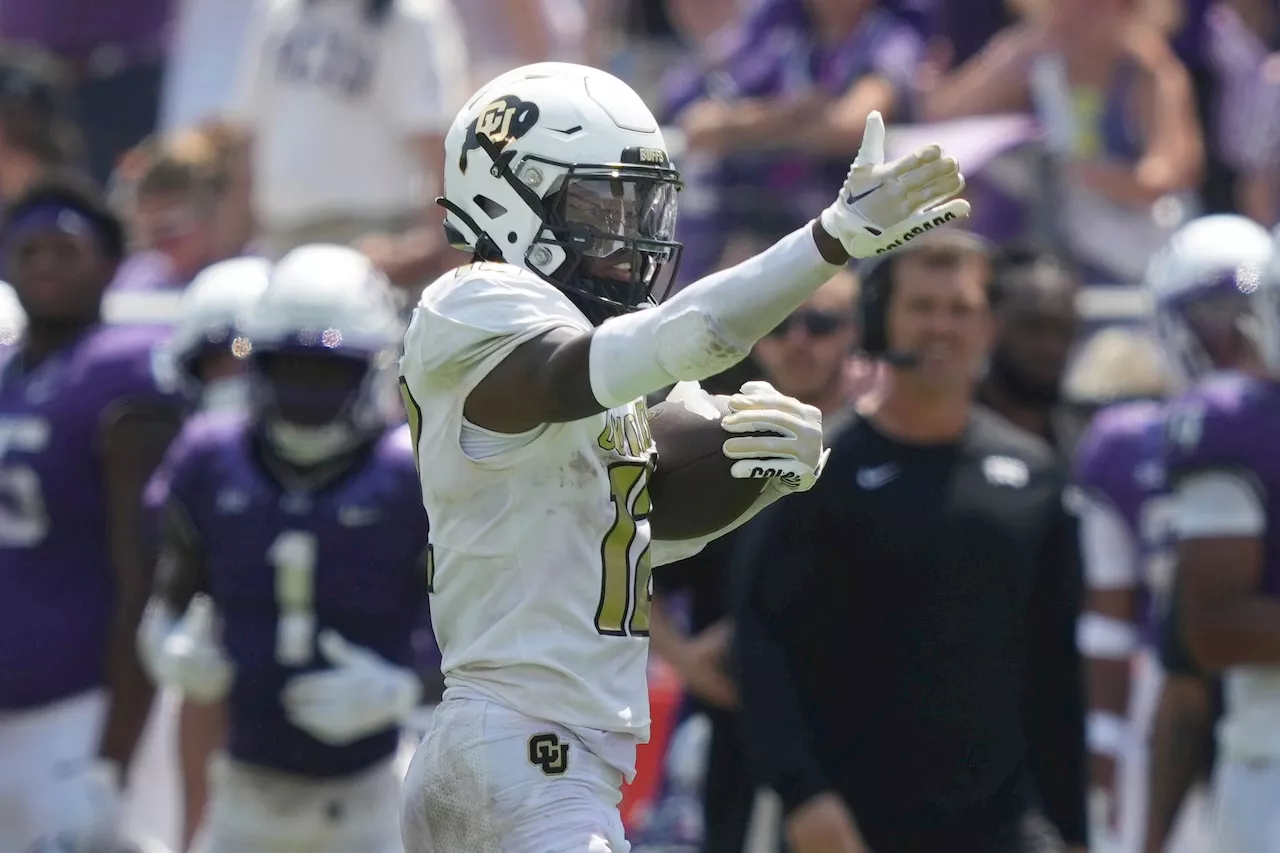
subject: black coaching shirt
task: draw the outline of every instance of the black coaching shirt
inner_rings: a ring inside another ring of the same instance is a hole
[[[779,792],[788,813],[819,792],[836,791],[844,797],[873,851],[997,849],[986,842],[1040,807],[1069,844],[1085,842],[1085,793],[1082,668],[1075,644],[1075,623],[1082,591],[1073,523],[1061,504],[1065,474],[1050,447],[979,407],[960,443],[922,446],[895,442],[865,419],[855,419],[835,438],[826,471],[811,492],[783,499],[756,525],[735,610],[738,666],[748,755],[761,783]]]

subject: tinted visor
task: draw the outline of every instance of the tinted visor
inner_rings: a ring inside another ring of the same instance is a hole
[[[307,427],[318,427],[331,423],[348,414],[363,386],[369,371],[369,363],[361,358],[328,353],[287,351],[258,355],[257,360],[262,374],[270,389],[276,413],[283,421]]]
[[[630,178],[570,177],[562,193],[562,216],[565,223],[576,230],[587,230],[593,239],[579,248],[584,255],[604,258],[630,248],[627,241],[646,241],[669,242],[674,238],[677,189],[670,182]]]
[[[674,240],[678,187],[674,182],[631,175],[582,177],[570,175],[559,195],[557,216],[567,243],[581,259],[577,273],[596,282],[596,296],[623,305],[634,306],[648,300],[659,302],[668,294],[676,269],[675,259],[679,246]]]

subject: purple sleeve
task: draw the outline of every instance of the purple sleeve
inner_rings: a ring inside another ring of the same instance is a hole
[[[195,485],[198,479],[199,447],[205,437],[205,429],[200,417],[187,420],[178,436],[169,447],[162,461],[148,482],[143,494],[144,505],[149,512],[157,513],[172,500],[176,500],[190,512],[193,508],[193,501],[199,492]]]
[[[126,401],[147,404],[177,405],[179,401],[173,392],[162,386],[155,367],[155,352],[169,332],[159,327],[114,327],[102,334],[89,354],[90,363],[87,369],[87,385],[104,400],[104,410],[116,403]]]
[[[1218,81],[1218,97],[1211,116],[1214,138],[1224,160],[1235,169],[1247,173],[1270,167],[1280,161],[1280,85],[1263,69],[1268,55],[1267,47],[1231,8],[1218,4],[1206,14],[1203,22],[1205,51]]]
[[[923,38],[927,39],[935,35],[939,24],[940,6],[943,0],[885,0],[885,7],[905,22]]]
[[[755,97],[767,95],[779,85],[781,55],[794,47],[788,35],[804,22],[804,11],[795,0],[762,0],[746,13],[741,23],[716,38],[709,50],[680,64],[663,79],[660,121],[671,124],[691,104],[708,97],[730,99],[740,97]]]
[[[1107,473],[1114,463],[1115,449],[1114,432],[1111,419],[1107,417],[1108,412],[1104,410],[1093,420],[1078,446],[1073,463],[1075,484],[1090,495],[1106,497],[1113,478]]]
[[[1203,67],[1205,62],[1205,40],[1206,20],[1212,5],[1211,0],[1182,0],[1182,28],[1171,38],[1171,45],[1182,61],[1193,71]]]
[[[1254,380],[1241,377],[1232,377],[1221,381],[1212,381],[1187,393],[1172,405],[1167,421],[1165,456],[1168,478],[1171,485],[1176,485],[1179,479],[1203,470],[1218,469],[1254,469],[1271,453],[1270,438],[1256,428],[1257,418],[1252,410],[1261,388]]]
[[[148,251],[131,255],[123,261],[109,287],[110,293],[148,293],[176,289],[176,277],[171,264],[164,255],[157,252]]]
[[[1131,524],[1136,525],[1145,494],[1137,472],[1141,463],[1153,452],[1146,449],[1153,430],[1160,430],[1165,413],[1161,405],[1143,402],[1118,404],[1105,409],[1096,416],[1078,446],[1074,460],[1073,480],[1076,486],[1091,497],[1109,503]]]
[[[874,45],[869,71],[884,77],[894,86],[899,98],[908,98],[915,87],[918,70],[924,54],[924,44],[918,32],[908,25],[900,24],[890,29]]]

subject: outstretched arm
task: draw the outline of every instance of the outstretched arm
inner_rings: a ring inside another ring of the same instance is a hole
[[[888,250],[930,229],[968,216],[968,202],[948,201],[964,188],[957,164],[932,145],[887,165],[883,161],[884,125],[877,112],[868,119],[862,147],[836,202],[816,221],[784,238],[760,255],[694,283],[658,307],[612,318],[590,332],[555,328],[518,346],[469,393],[465,414],[476,425],[503,433],[523,432],[544,424],[577,420],[626,403],[679,381],[706,379],[745,358],[753,344],[794,311],[850,257],[865,257]]]

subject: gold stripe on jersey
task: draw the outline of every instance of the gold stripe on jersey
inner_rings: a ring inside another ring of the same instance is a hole
[[[615,507],[615,518],[602,543],[601,550],[603,567],[601,596],[594,623],[601,634],[613,636],[648,636],[651,601],[650,582],[652,570],[648,543],[632,560],[632,553],[640,522],[647,520],[652,507],[647,484],[651,466],[648,462],[620,461],[609,466],[610,497]]]

